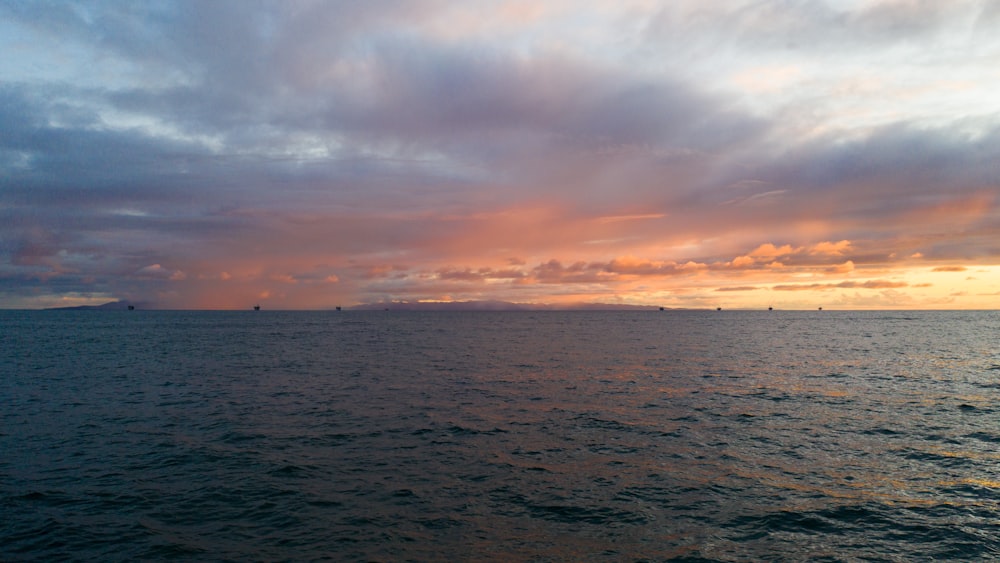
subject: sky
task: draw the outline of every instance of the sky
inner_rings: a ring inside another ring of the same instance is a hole
[[[1000,0],[853,0],[379,1],[0,1],[0,267],[0,308],[44,308],[127,300],[152,309],[327,309],[364,303],[488,300],[546,304],[603,303],[673,307],[812,309],[996,309],[1000,295]]]

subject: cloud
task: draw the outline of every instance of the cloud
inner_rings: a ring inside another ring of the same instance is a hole
[[[647,22],[646,39],[657,44],[687,45],[687,52],[697,54],[712,45],[728,51],[737,49],[805,52],[806,54],[827,53],[832,48],[844,49],[843,56],[850,57],[867,49],[878,52],[888,47],[918,47],[929,42],[943,40],[941,36],[954,26],[962,27],[979,12],[981,3],[971,0],[950,3],[947,7],[931,2],[912,2],[905,0],[859,3],[806,2],[780,1],[763,3],[747,1],[707,4],[691,1],[672,2],[662,8]]]
[[[681,264],[675,262],[649,261],[630,256],[616,258],[606,264],[600,266],[602,270],[613,274],[647,276],[670,276],[693,273],[709,267],[705,264],[696,263],[691,261]]]
[[[448,269],[439,270],[435,273],[439,279],[475,282],[483,282],[489,280],[516,280],[524,278],[526,274],[520,270],[512,269],[495,270],[490,268],[480,268],[476,270],[467,268],[462,270]]]
[[[963,266],[940,266],[932,269],[932,272],[962,272],[967,270],[967,268]]]
[[[745,255],[738,256],[725,264],[726,267],[734,269],[770,269],[781,268],[787,265],[797,267],[823,266],[826,272],[837,274],[848,273],[854,269],[855,263],[850,259],[843,262],[833,261],[847,256],[863,258],[863,253],[855,254],[851,241],[843,240],[836,243],[823,241],[810,245],[794,247],[788,243],[779,247],[771,243],[762,244]]]
[[[183,281],[187,276],[179,270],[171,270],[158,264],[152,264],[139,269],[134,274],[141,279],[154,279],[176,281]]]
[[[556,259],[552,259],[535,267],[531,270],[532,278],[540,283],[557,284],[598,283],[608,280],[607,275],[602,273],[604,268],[599,265],[589,264],[579,261],[566,266]]]
[[[587,295],[656,300],[742,288],[790,285],[813,276],[893,277],[912,259],[940,272],[956,263],[988,267],[1000,261],[1000,205],[994,164],[1000,160],[1000,115],[993,68],[981,65],[1000,52],[1000,41],[988,33],[999,12],[980,3],[881,2],[856,4],[681,1],[648,6],[542,4],[521,10],[504,2],[467,5],[430,1],[347,3],[196,2],[0,4],[0,48],[11,55],[0,62],[0,306],[26,295],[109,295],[171,306],[242,306],[262,295],[295,309],[381,298],[514,296],[542,300]]]
[[[843,263],[833,266],[826,269],[827,272],[833,274],[843,274],[851,272],[855,269],[855,265],[853,261],[849,260]]]
[[[765,260],[769,261],[779,257],[788,255],[797,252],[788,244],[778,247],[771,243],[767,243],[759,246],[757,248],[750,252],[749,256],[755,259]]]
[[[834,289],[849,289],[853,288],[868,289],[890,289],[907,287],[909,284],[905,282],[896,282],[888,280],[870,280],[865,282],[847,281],[836,283],[791,284],[783,285],[776,285],[771,288],[776,291],[822,291]]]
[[[811,248],[809,252],[812,254],[826,254],[840,256],[851,250],[851,242],[847,240],[841,240],[840,242],[834,243],[826,241],[818,243]]]

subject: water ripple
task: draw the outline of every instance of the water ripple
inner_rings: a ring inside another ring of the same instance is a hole
[[[993,313],[831,313],[819,317],[806,313],[508,313],[440,314],[326,313],[0,312],[0,510],[0,560],[468,560],[523,561],[986,560],[999,558],[996,406],[1000,398],[994,342],[1000,316]]]

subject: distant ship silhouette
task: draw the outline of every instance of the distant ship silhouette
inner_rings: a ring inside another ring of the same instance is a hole
[[[258,304],[253,307],[253,310],[258,311],[260,310],[260,305]]]

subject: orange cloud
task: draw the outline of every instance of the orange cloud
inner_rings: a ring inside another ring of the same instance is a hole
[[[828,264],[828,258],[842,257],[854,249],[851,241],[843,240],[837,242],[824,241],[810,246],[794,247],[788,243],[778,247],[772,243],[761,244],[745,255],[738,256],[726,264],[730,269],[751,269],[764,264],[772,268],[778,268],[790,264],[806,265],[811,264]],[[836,265],[828,266],[828,273],[846,273],[854,270],[854,263],[851,259]]]
[[[851,250],[851,242],[847,240],[842,240],[836,243],[828,242],[822,242],[815,245],[809,251],[810,254],[826,254],[838,256],[844,255],[847,251]]]
[[[783,256],[795,253],[797,251],[787,244],[777,248],[773,243],[767,243],[759,246],[748,254],[751,257],[770,261]]]
[[[686,273],[691,273],[708,268],[707,264],[690,261],[680,264],[670,261],[655,261],[645,260],[629,256],[614,259],[602,267],[605,271],[617,274],[639,276],[671,276]]]
[[[833,274],[842,274],[851,272],[855,270],[855,265],[853,261],[849,260],[843,263],[826,269],[826,272]]]

